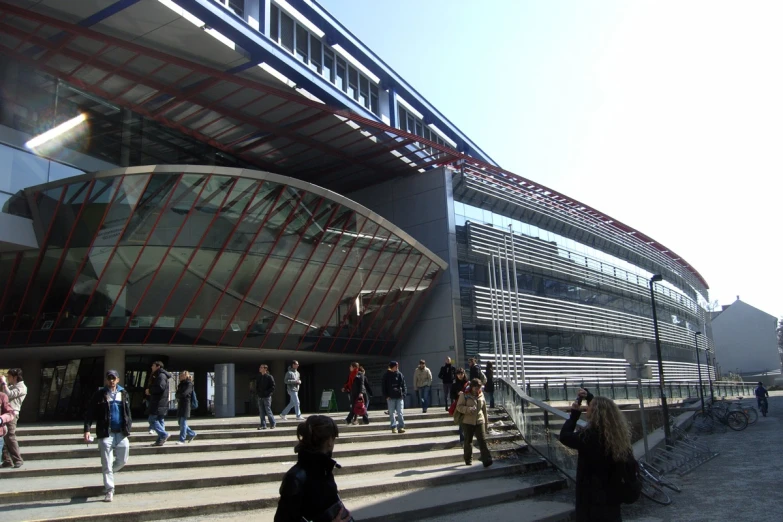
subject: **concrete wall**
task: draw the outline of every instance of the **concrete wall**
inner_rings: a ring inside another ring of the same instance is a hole
[[[716,317],[712,319],[712,325],[717,363],[724,374],[730,371],[742,373],[760,372],[781,369],[781,361],[778,353],[776,332],[777,322],[776,318],[741,301],[737,300]]]
[[[400,344],[394,356],[400,363],[400,368],[412,388],[413,372],[420,358],[424,358],[435,375],[447,355],[462,363],[462,329],[459,305],[459,287],[451,173],[443,169],[437,169],[376,185],[347,195],[350,198],[378,213],[405,231],[449,264],[449,268],[441,277]]]

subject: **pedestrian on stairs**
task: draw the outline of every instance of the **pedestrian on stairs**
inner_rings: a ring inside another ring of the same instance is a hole
[[[119,373],[114,370],[109,370],[106,374],[106,385],[98,389],[92,396],[85,411],[84,434],[84,443],[89,444],[93,439],[89,433],[94,419],[96,423],[96,434],[100,451],[105,495],[104,502],[112,502],[115,488],[114,479],[114,474],[121,470],[127,463],[129,454],[129,437],[132,424],[131,414],[128,395],[123,387],[119,385]]]
[[[269,421],[269,429],[275,429],[276,423],[271,404],[273,395],[275,390],[275,381],[272,375],[268,371],[268,365],[263,364],[259,366],[259,372],[255,379],[255,389],[260,419],[260,426],[256,429],[263,430],[267,429],[267,418]]]
[[[180,429],[179,439],[177,444],[181,445],[186,442],[190,443],[198,435],[187,425],[187,420],[190,416],[192,399],[194,388],[192,377],[188,371],[182,371],[179,375],[179,384],[176,392],[176,396],[178,403],[177,412],[178,422]]]
[[[619,462],[625,462],[632,453],[630,428],[621,411],[611,399],[604,397],[595,397],[586,390],[579,389],[576,401],[572,403],[570,416],[562,426],[559,439],[561,443],[578,451],[577,471],[575,492],[576,498],[576,522],[621,522],[621,499],[615,493],[616,489],[614,477]],[[589,423],[586,429],[576,432],[576,427],[582,408],[581,403],[584,399],[587,403],[586,413]]]
[[[22,405],[27,395],[27,388],[23,380],[23,373],[21,368],[13,368],[8,370],[6,377],[7,380],[2,382],[1,392],[5,394],[9,400],[10,407],[14,412],[14,418],[8,422],[4,439],[4,444],[2,450],[2,467],[7,468],[11,467],[15,468],[19,468],[24,464],[16,437],[16,429],[20,414]]]
[[[289,414],[292,409],[295,410],[296,420],[302,420],[298,395],[299,388],[301,384],[301,377],[298,371],[299,364],[297,360],[293,360],[285,376],[285,381],[287,392],[290,398],[290,402],[289,403],[280,414],[281,419],[286,421],[286,415]]]
[[[369,418],[367,412],[366,406],[368,398],[366,383],[366,376],[361,366],[356,363],[358,371],[352,376],[354,376],[350,385],[350,395],[349,393],[350,407],[348,416],[345,423],[349,425],[361,416],[365,424],[369,424]],[[362,406],[359,410],[364,412],[357,415],[356,406],[361,398]]]
[[[320,415],[314,415],[298,425],[297,430],[298,443],[294,450],[298,455],[297,463],[284,476],[280,489],[280,498],[273,522],[352,522],[351,514],[345,507],[340,499],[333,472],[335,467],[340,467],[332,458],[333,449],[339,433],[337,425],[331,417]]]
[[[146,391],[150,398],[150,414],[149,419],[152,424],[153,429],[158,436],[156,441],[152,446],[163,446],[170,436],[165,430],[164,421],[169,409],[169,381],[171,374],[165,370],[161,361],[156,361],[151,364],[152,376],[151,383]]]
[[[387,402],[392,433],[405,433],[404,408],[404,398],[407,392],[405,380],[403,374],[397,370],[399,366],[398,361],[391,361],[388,366],[388,370],[383,378],[382,385],[382,392]]]
[[[6,395],[0,392],[0,450],[1,452],[4,446],[3,438],[7,431],[7,424],[15,419],[15,414]]]
[[[437,377],[442,380],[442,387],[445,406],[446,411],[448,411],[452,401],[450,400],[451,394],[451,387],[456,378],[456,368],[452,365],[452,361],[450,357],[446,357],[445,364],[441,368]]]
[[[431,400],[431,396],[432,374],[430,370],[426,365],[426,362],[423,358],[414,372],[414,390],[417,394],[418,402],[422,407],[422,413],[426,413]]]
[[[469,384],[464,368],[458,368],[455,373],[455,380],[450,389],[450,397],[453,403],[459,400],[460,394],[465,391]],[[464,443],[464,435],[462,425],[461,423],[458,427],[460,444]]]
[[[473,379],[470,383],[469,391],[462,393],[459,397],[456,409],[464,415],[461,424],[465,439],[463,447],[464,451],[464,458],[466,465],[472,465],[473,447],[472,443],[474,435],[478,441],[482,462],[485,468],[491,466],[493,462],[486,441],[486,429],[488,418],[487,405],[482,392],[482,382],[478,379]]]

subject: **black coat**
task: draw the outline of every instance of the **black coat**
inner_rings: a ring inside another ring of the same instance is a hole
[[[367,383],[365,374],[362,372],[358,372],[355,377],[350,391],[350,398],[352,407],[355,404],[357,399],[360,394],[364,397],[365,403],[367,402],[368,398]]]
[[[477,363],[476,365],[471,366],[469,369],[469,380],[477,379],[481,380],[481,372],[479,367]]]
[[[172,375],[161,367],[152,377],[152,382],[149,387],[150,395],[149,415],[165,416],[168,414],[169,392],[169,379]]]
[[[560,440],[563,444],[578,451],[577,473],[575,490],[576,496],[576,522],[621,522],[620,502],[616,495],[621,471],[620,466],[611,457],[607,455],[596,431],[588,428],[579,432],[574,432],[581,413],[577,410],[572,410],[570,417],[561,428]]]
[[[494,393],[494,371],[492,368],[488,368],[485,373],[486,379],[486,383],[483,391],[490,393]]]
[[[101,387],[92,395],[85,411],[84,422],[84,433],[89,432],[94,420],[96,424],[96,438],[100,439],[110,437],[110,427],[109,389],[105,387]],[[132,424],[132,420],[128,394],[126,390],[118,385],[118,389],[122,394],[122,402],[123,406],[120,411],[122,426],[122,432],[125,437],[130,435]]]
[[[404,398],[407,393],[406,385],[404,377],[402,373],[398,371],[388,371],[383,375],[382,386],[382,393],[385,398],[397,399]]]
[[[456,379],[456,370],[453,365],[449,364],[441,367],[440,372],[439,370],[438,378],[442,380],[443,384],[452,384]]]
[[[325,512],[339,501],[337,486],[334,478],[333,471],[337,463],[326,454],[301,450],[298,455],[298,462],[284,476],[280,489],[280,497],[277,510],[275,515],[274,522],[302,522],[303,518],[308,521],[317,522],[331,522],[333,517],[326,517]]]
[[[188,378],[187,380],[180,381],[176,393],[176,397],[178,402],[177,413],[177,418],[189,418],[191,413],[191,401],[194,385]]]
[[[467,380],[456,380],[451,386],[450,394],[452,401],[457,400],[460,392],[464,391],[465,386],[469,383]]]
[[[262,398],[266,398],[270,397],[274,394],[275,388],[275,381],[272,375],[268,373],[264,374],[259,373],[256,377],[255,385],[256,393],[257,397]]]

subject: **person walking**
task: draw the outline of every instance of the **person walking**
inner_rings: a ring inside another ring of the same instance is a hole
[[[260,425],[258,430],[263,430],[267,429],[267,418],[269,421],[269,429],[275,429],[276,423],[271,404],[273,395],[275,390],[275,381],[272,375],[268,371],[268,366],[264,364],[259,366],[259,373],[255,380],[255,387],[257,402],[260,418]]]
[[[493,363],[490,361],[488,361],[485,366],[486,383],[484,387],[484,394],[488,402],[490,408],[495,408],[494,393],[495,389],[494,382],[494,372]]]
[[[358,365],[358,370],[352,381],[349,398],[350,398],[350,404],[348,417],[346,419],[346,424],[349,425],[359,416],[363,418],[365,424],[369,424],[369,418],[366,411],[366,406],[368,399],[366,384],[366,375],[361,365]],[[359,400],[360,398],[364,406],[364,413],[360,415],[356,415],[356,406]]]
[[[620,500],[616,480],[618,467],[632,456],[631,435],[630,427],[619,408],[610,398],[595,396],[580,388],[576,401],[572,403],[570,415],[562,427],[559,439],[564,445],[578,451],[577,471],[575,492],[576,496],[576,521],[581,522],[621,522]],[[576,426],[581,413],[581,404],[583,398],[587,403],[586,415],[589,423],[586,429],[576,432]]]
[[[7,371],[6,377],[7,381],[3,383],[3,387],[0,391],[6,395],[9,401],[10,407],[14,412],[14,418],[7,423],[4,438],[4,445],[2,449],[2,467],[7,468],[21,468],[24,462],[22,458],[16,436],[16,430],[21,408],[27,394],[27,388],[23,380],[23,372],[21,368],[12,368]]]
[[[419,364],[414,373],[414,390],[417,395],[418,402],[422,407],[422,413],[426,413],[430,403],[431,397],[432,374],[429,368],[426,367],[426,362],[422,359]]]
[[[170,436],[165,430],[164,420],[168,413],[169,393],[169,381],[171,374],[165,370],[161,361],[156,361],[151,364],[152,376],[152,380],[147,393],[150,397],[150,415],[149,419],[152,424],[152,427],[158,437],[152,446],[163,446]]]
[[[300,522],[304,520],[316,522],[350,522],[353,518],[340,499],[333,472],[337,464],[332,458],[335,441],[339,434],[338,427],[332,418],[324,415],[313,415],[297,426],[297,435],[298,443],[294,450],[298,454],[297,463],[285,474],[280,487],[280,497],[273,522]]]
[[[121,470],[127,463],[129,454],[129,438],[132,422],[129,398],[123,387],[119,385],[119,376],[117,371],[109,370],[106,374],[106,385],[98,389],[92,396],[85,411],[84,432],[84,441],[87,445],[92,439],[90,432],[93,421],[96,421],[96,434],[100,451],[105,495],[104,502],[112,502],[115,488],[114,474]]]
[[[0,450],[1,452],[4,446],[3,438],[7,431],[7,424],[15,419],[15,415],[8,398],[4,393],[0,393]],[[0,376],[0,381],[5,384],[5,376]]]
[[[442,380],[442,387],[445,406],[446,411],[448,411],[451,403],[450,399],[451,393],[451,387],[456,377],[456,370],[452,363],[451,357],[446,357],[444,366],[442,366],[437,377]]]
[[[179,437],[177,444],[181,445],[186,442],[190,443],[198,435],[187,425],[187,420],[191,415],[192,396],[194,391],[194,387],[191,376],[188,371],[182,371],[179,375],[179,383],[176,393],[176,397],[178,402],[177,413],[178,422],[180,430]]]
[[[456,410],[463,414],[461,424],[465,439],[463,445],[465,465],[472,465],[473,451],[472,443],[474,436],[478,440],[481,458],[484,468],[492,465],[493,461],[486,442],[486,428],[488,419],[486,402],[482,392],[482,382],[478,379],[472,379],[468,390],[460,395],[457,403]]]
[[[407,391],[404,376],[398,370],[399,364],[395,361],[391,361],[388,366],[388,370],[383,378],[382,385],[382,392],[387,402],[392,433],[405,433],[404,410],[404,398]]]
[[[478,360],[475,358],[469,358],[469,372],[468,377],[471,382],[474,379],[479,379],[482,383],[482,384],[486,383],[486,377],[481,370],[478,364]]]
[[[282,420],[286,420],[286,415],[293,409],[295,412],[296,420],[302,420],[298,395],[299,388],[301,384],[301,378],[298,369],[299,365],[298,361],[294,360],[289,367],[284,380],[288,394],[290,398],[290,402],[279,415]]]
[[[468,382],[465,370],[462,368],[457,368],[455,374],[455,381],[452,383],[450,391],[450,397],[453,403],[459,400],[460,394],[464,392],[468,386]],[[461,422],[458,427],[459,439],[460,443],[464,444],[464,434]]]

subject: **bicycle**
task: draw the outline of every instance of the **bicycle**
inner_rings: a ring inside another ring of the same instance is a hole
[[[642,483],[642,494],[654,502],[663,505],[669,505],[672,501],[668,494],[662,489],[665,487],[677,492],[681,492],[681,488],[677,485],[662,476],[661,472],[651,465],[639,461],[639,478]]]
[[[759,399],[759,404],[762,415],[765,417],[767,416],[768,406],[768,401],[766,397],[764,397]]]
[[[742,403],[743,397],[738,396],[738,402],[732,402],[731,408],[733,408],[743,412],[748,418],[748,424],[752,425],[756,423],[758,419],[758,413],[755,407]]]
[[[729,408],[728,404],[715,403],[707,406],[705,410],[696,412],[693,418],[696,429],[700,431],[707,431],[711,432],[717,430],[726,431],[722,426],[727,426],[735,431],[741,431],[748,427],[748,417],[743,411]]]

